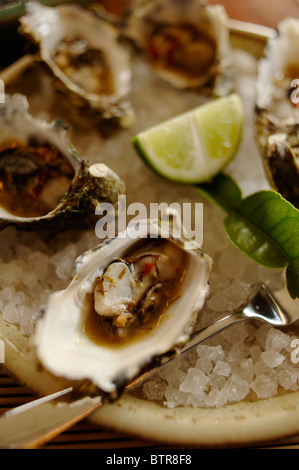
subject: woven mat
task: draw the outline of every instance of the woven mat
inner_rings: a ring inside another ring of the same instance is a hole
[[[134,439],[122,434],[105,430],[87,420],[83,420],[66,431],[43,446],[44,449],[124,449],[133,448],[164,449],[168,446],[160,446],[153,443],[142,440]],[[36,398],[26,387],[20,386],[0,365],[0,415],[6,411],[30,401]],[[262,448],[268,448],[299,449],[299,435],[274,443],[269,443],[267,446],[263,445]]]
[[[102,429],[86,420],[83,420],[48,443],[42,448],[49,449],[70,449],[74,448],[81,449],[118,449],[144,447],[152,447],[149,442],[133,439],[127,436],[113,432],[108,432]],[[26,387],[20,386],[0,365],[0,415],[5,412],[15,407],[31,401],[36,398]]]

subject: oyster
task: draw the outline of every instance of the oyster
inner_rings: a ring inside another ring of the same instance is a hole
[[[5,103],[0,105],[0,228],[13,224],[22,228],[38,229],[49,228],[54,225],[67,226],[71,219],[80,222],[85,222],[91,217],[95,217],[95,210],[97,205],[104,201],[110,202],[117,208],[118,195],[124,193],[125,187],[121,179],[105,165],[100,163],[89,166],[87,162],[79,157],[68,141],[67,136],[67,127],[59,120],[49,123],[33,118],[28,111],[28,101],[23,95],[5,95]]]
[[[257,82],[256,107],[255,109],[257,141],[262,155],[266,174],[272,187],[298,208],[299,201],[299,103],[297,87],[299,83],[299,62],[298,58],[299,40],[299,20],[294,18],[286,18],[278,26],[277,34],[273,38],[269,39],[265,53],[265,57],[260,60]]]
[[[208,292],[208,279],[212,260],[195,245],[193,249],[184,249],[184,243],[179,239],[172,238],[161,224],[153,220],[138,220],[138,238],[132,238],[130,231],[133,225],[129,225],[126,231],[81,255],[76,262],[76,276],[67,288],[51,295],[48,304],[37,323],[34,341],[39,361],[49,370],[57,376],[62,376],[72,380],[90,380],[101,390],[108,394],[119,393],[125,384],[153,360],[161,360],[169,351],[174,351],[187,341],[198,312],[202,307]]]
[[[226,24],[227,18],[224,7],[220,5],[213,6],[207,5],[201,0],[139,0],[128,14],[124,30],[124,34],[134,42],[145,54],[154,71],[173,86],[180,89],[206,87],[213,90],[214,94],[220,96],[228,93],[232,90],[231,69],[231,51],[229,39],[229,32]]]
[[[59,88],[68,93],[70,99],[79,107],[89,107],[100,112],[104,118],[115,118],[124,123],[126,119],[128,120],[132,113],[129,97],[131,85],[131,67],[129,53],[119,40],[119,34],[116,28],[107,20],[101,19],[92,12],[75,5],[61,5],[57,7],[48,7],[35,2],[26,3],[27,12],[20,20],[21,25],[20,30],[24,35],[28,36],[38,45],[41,59],[45,62],[56,78]]]

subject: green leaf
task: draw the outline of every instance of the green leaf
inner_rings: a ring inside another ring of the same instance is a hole
[[[287,268],[286,273],[287,286],[290,294],[293,298],[299,297],[299,211],[275,191],[269,190],[262,190],[243,199],[240,189],[232,178],[224,174],[218,174],[211,183],[206,183],[196,186],[200,193],[227,213],[224,222],[224,229],[231,242],[253,260],[261,265],[273,268]]]

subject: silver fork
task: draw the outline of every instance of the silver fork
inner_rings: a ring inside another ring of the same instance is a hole
[[[20,449],[25,448],[35,448],[39,447],[58,435],[102,406],[104,402],[102,396],[91,397],[87,396],[74,400],[72,396],[73,388],[69,387],[56,393],[41,398],[24,405],[15,408],[3,414],[0,420],[0,448]],[[166,362],[151,369],[133,380],[125,387],[124,391],[129,390],[138,385],[170,362],[175,360],[194,347],[225,329],[235,324],[250,318],[258,319],[277,327],[288,325],[299,319],[299,300],[291,299],[285,288],[275,292],[275,297],[265,284],[261,284],[254,290],[251,298],[247,305],[241,310],[226,316],[206,327],[193,333],[188,341],[178,354],[167,358]],[[64,400],[69,396],[70,400]]]

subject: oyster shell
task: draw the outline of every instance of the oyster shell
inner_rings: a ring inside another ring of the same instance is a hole
[[[171,238],[161,223],[151,220],[139,220],[138,225],[139,239],[133,238],[130,223],[126,231],[81,255],[76,262],[76,274],[73,280],[65,290],[52,294],[44,311],[37,323],[34,341],[38,358],[45,367],[57,376],[62,376],[71,380],[89,380],[107,394],[114,394],[121,390],[125,384],[153,360],[162,360],[163,356],[177,348],[187,341],[198,312],[202,307],[208,292],[208,279],[211,267],[211,259],[194,244],[193,249],[184,249],[184,243],[178,239]]]
[[[119,41],[119,32],[110,22],[98,17],[94,13],[76,5],[62,5],[55,7],[48,7],[35,2],[28,2],[26,6],[27,12],[20,20],[21,25],[20,30],[23,34],[30,37],[39,47],[40,56],[55,76],[58,87],[67,93],[70,99],[79,107],[88,107],[99,112],[103,117],[108,119],[115,118],[127,124],[132,116],[132,110],[129,98],[131,87],[131,69],[130,56],[127,50]]]
[[[265,57],[260,60],[257,82],[256,105],[255,109],[257,141],[262,155],[265,171],[271,186],[297,207],[299,207],[299,167],[298,163],[299,151],[299,101],[296,88],[299,84],[299,62],[298,58],[299,40],[299,20],[291,17],[285,19],[279,24],[276,35],[268,41],[265,53]]]
[[[175,87],[181,89],[205,87],[213,91],[214,95],[221,96],[232,91],[231,62],[231,52],[228,29],[226,24],[227,18],[224,7],[220,5],[213,6],[207,5],[201,0],[138,0],[127,16],[124,34],[134,42],[145,54],[155,73]]]
[[[32,117],[28,111],[29,106],[27,99],[22,95],[5,95],[5,103],[0,105],[0,229],[10,224],[26,229],[41,229],[68,225],[73,219],[79,223],[86,222],[90,218],[94,218],[96,206],[103,201],[108,201],[117,207],[118,195],[124,193],[125,185],[119,177],[104,164],[99,163],[89,166],[85,160],[79,157],[67,139],[67,128],[60,120],[50,123]]]

